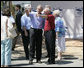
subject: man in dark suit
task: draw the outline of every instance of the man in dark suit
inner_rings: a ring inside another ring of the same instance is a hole
[[[13,42],[16,43],[18,37],[21,32],[21,20],[22,12],[20,11],[21,7],[18,3],[15,7],[16,13],[16,20],[15,18],[16,25],[17,31],[16,29],[17,35],[17,37],[15,37]],[[15,44],[13,44],[12,49],[13,51],[15,47]]]
[[[21,30],[21,20],[22,12],[20,11],[21,7],[19,4],[18,5],[17,4],[15,8],[17,12],[16,15],[16,24],[17,30],[20,34]]]

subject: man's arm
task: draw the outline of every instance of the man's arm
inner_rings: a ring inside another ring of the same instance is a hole
[[[48,15],[44,15],[38,14],[36,15],[44,18],[48,18]]]
[[[23,32],[24,30],[25,36],[28,36],[28,34],[26,30],[25,23],[25,18],[23,17],[21,17],[21,25]]]
[[[24,29],[25,36],[28,36],[28,34],[26,29],[27,28],[23,26],[23,31]]]
[[[56,32],[56,39],[58,39],[58,33],[60,32]]]

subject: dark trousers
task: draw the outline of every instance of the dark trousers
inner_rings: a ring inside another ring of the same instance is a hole
[[[24,31],[21,32],[23,44],[25,53],[27,60],[29,57],[29,51],[28,46],[30,42],[30,35],[29,30],[27,30],[28,36],[25,36]]]
[[[41,60],[42,48],[42,29],[35,29],[31,28],[30,31],[30,60],[33,60],[33,58],[36,50],[36,57],[37,61],[40,60]]]
[[[55,62],[55,31],[53,30],[49,30],[51,31],[46,31],[44,32],[46,45],[47,50],[50,63],[51,62]]]
[[[17,41],[17,37],[15,37],[12,42],[12,50],[16,49],[15,48],[16,43]]]
[[[15,48],[15,46],[19,37],[20,33],[17,29],[16,31],[17,35],[13,40],[12,45],[12,50],[16,49]],[[22,31],[22,30],[21,29],[21,31]]]

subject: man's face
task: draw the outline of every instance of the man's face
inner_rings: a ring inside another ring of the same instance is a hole
[[[18,11],[18,7],[15,7],[15,10]]]
[[[27,10],[25,10],[26,14],[29,15],[29,11]]]
[[[41,13],[43,9],[41,7],[37,7],[37,12],[40,13]]]
[[[57,16],[56,13],[52,14],[56,17]]]
[[[31,12],[31,8],[29,8],[29,12]]]
[[[48,15],[49,13],[50,12],[46,10],[45,9],[44,14]]]

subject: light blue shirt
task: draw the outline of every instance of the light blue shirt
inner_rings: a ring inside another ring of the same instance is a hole
[[[43,29],[44,27],[45,19],[41,17],[38,17],[36,16],[37,12],[33,12],[29,14],[30,17],[32,22],[31,23],[31,27],[37,29]]]
[[[65,31],[64,24],[63,20],[59,17],[58,16],[55,20],[55,31],[58,32],[58,37],[66,36],[65,35]]]
[[[31,21],[30,17],[26,15],[26,12],[21,18],[21,29],[23,26],[26,27],[27,31],[28,30],[30,29]]]

